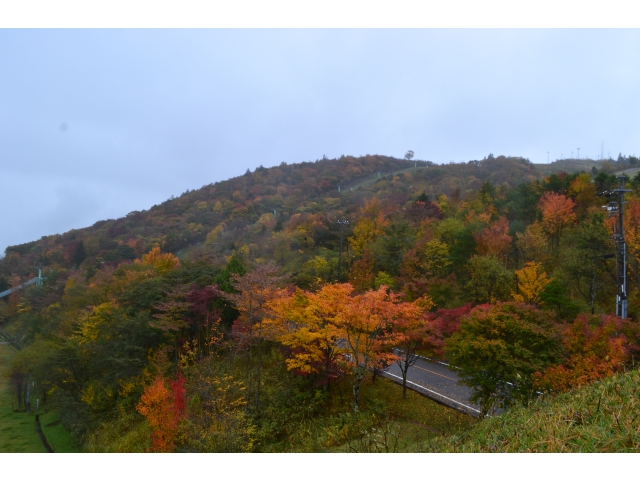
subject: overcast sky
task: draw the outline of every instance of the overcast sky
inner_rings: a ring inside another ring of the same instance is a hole
[[[381,154],[400,157],[410,148],[417,158],[442,163],[481,159],[490,153],[523,156],[538,164],[572,154],[597,158],[603,141],[605,155],[640,154],[640,30],[33,30],[0,30],[0,248],[91,225],[101,219],[121,217],[134,210],[144,210],[176,194],[245,173],[245,169],[348,155]]]

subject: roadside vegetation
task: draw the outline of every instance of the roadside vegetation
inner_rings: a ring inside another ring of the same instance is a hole
[[[484,420],[475,427],[461,434],[441,438],[429,445],[427,451],[438,452],[535,452],[562,453],[637,452],[640,447],[640,429],[638,423],[640,412],[640,372],[634,371],[617,374],[605,379],[551,398],[542,397],[528,405],[514,408],[501,416]]]

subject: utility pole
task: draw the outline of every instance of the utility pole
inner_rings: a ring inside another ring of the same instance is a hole
[[[344,216],[342,218],[337,221],[337,223],[340,227],[340,244],[339,257],[337,277],[338,277],[338,283],[342,282],[341,281],[341,263],[343,247],[343,229],[345,225],[349,225],[348,219],[347,221]]]
[[[615,198],[608,205],[603,207],[609,212],[610,217],[617,215],[617,221],[614,225],[614,230],[613,239],[616,245],[617,273],[618,292],[616,298],[616,315],[624,319],[627,318],[627,258],[626,245],[624,237],[624,204],[629,202],[624,202],[624,193],[633,191],[624,188],[625,178],[624,174],[617,175],[617,188],[610,191],[606,191],[598,194],[607,198]]]
[[[548,164],[550,164],[549,157],[549,151],[547,152],[548,160]]]
[[[580,158],[579,156],[579,152],[581,147],[576,147],[577,148],[577,152],[578,152],[577,156],[578,160]]]

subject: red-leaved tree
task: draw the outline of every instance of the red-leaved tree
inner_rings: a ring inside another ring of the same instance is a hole
[[[186,391],[184,387],[185,381],[180,371],[175,379],[170,381],[170,388],[166,387],[164,378],[158,375],[153,384],[146,388],[136,408],[146,419],[151,429],[152,452],[169,453],[174,451],[179,424],[186,412]]]
[[[622,333],[628,321],[613,316],[603,315],[599,318],[581,314],[570,324],[564,327],[561,332],[566,357],[566,363],[548,367],[544,372],[535,374],[537,388],[547,389],[557,391],[565,391],[609,376],[622,368],[629,355],[627,337]]]

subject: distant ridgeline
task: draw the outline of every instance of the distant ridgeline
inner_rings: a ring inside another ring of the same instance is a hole
[[[261,166],[238,177],[185,192],[145,211],[134,211],[122,218],[99,221],[90,227],[43,237],[39,240],[7,247],[0,268],[0,277],[15,275],[24,278],[34,274],[34,266],[39,265],[61,268],[86,268],[132,260],[158,245],[163,251],[176,253],[187,248],[205,244],[213,252],[226,256],[246,245],[252,256],[261,257],[260,247],[274,230],[286,229],[287,224],[299,223],[311,215],[322,218],[315,218],[317,238],[309,239],[314,246],[334,247],[336,227],[334,217],[353,214],[367,198],[375,197],[384,204],[408,205],[423,191],[434,201],[440,194],[457,198],[480,189],[484,181],[498,188],[512,187],[543,178],[542,170],[521,157],[490,156],[486,160],[436,165],[428,161],[410,161],[377,155],[359,157],[343,156],[335,160],[325,159],[267,168]],[[595,161],[566,160],[568,171],[576,171],[578,162],[584,162],[584,171],[591,171]],[[562,170],[563,162],[555,162],[551,165],[540,165],[545,169]]]
[[[268,168],[262,167],[238,177],[185,192],[177,198],[172,198],[145,211],[134,211],[122,218],[99,221],[90,227],[44,237],[36,241],[8,247],[1,274],[15,273],[22,276],[32,274],[34,265],[39,264],[71,268],[134,259],[158,245],[164,251],[177,252],[184,248],[205,242],[208,234],[218,226],[220,232],[215,242],[214,251],[228,255],[241,244],[250,244],[270,230],[270,216],[276,215],[273,225],[289,221],[294,215],[323,212],[327,215],[348,213],[366,198],[374,195],[381,200],[403,204],[422,191],[432,196],[478,189],[485,180],[497,185],[507,184],[511,186],[540,177],[540,173],[524,159],[500,157],[490,160],[444,165],[438,165],[425,161],[408,161],[377,155],[369,155],[361,157],[344,156],[336,160],[321,160]],[[266,227],[255,233],[255,222]]]

